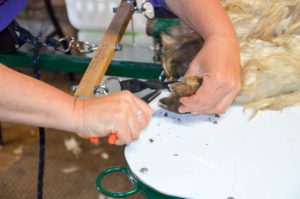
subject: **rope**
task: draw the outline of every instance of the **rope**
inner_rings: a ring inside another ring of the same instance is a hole
[[[39,160],[38,164],[39,164],[38,170],[38,174],[37,191],[37,197],[38,199],[42,199],[43,197],[43,181],[44,175],[45,157],[45,128],[41,128],[40,126],[39,131],[40,138],[39,141]]]
[[[45,156],[45,128],[40,127],[39,130],[39,151],[38,170],[37,189],[37,199],[43,199],[43,180],[44,176]],[[34,72],[34,76],[36,79],[40,79],[40,65],[41,65],[39,53],[40,47],[41,47],[39,43],[37,38],[31,38],[34,51],[33,52],[33,60]]]

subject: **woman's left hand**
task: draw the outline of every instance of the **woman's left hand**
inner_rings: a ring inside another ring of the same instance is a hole
[[[179,100],[182,104],[179,108],[179,112],[183,113],[188,112],[195,114],[219,114],[224,113],[239,92],[241,87],[240,70],[240,54],[237,40],[229,37],[214,35],[215,36],[208,37],[202,49],[196,56],[190,65],[185,75],[186,76],[197,76],[203,78],[202,86],[198,89],[195,95],[188,97],[183,97]]]

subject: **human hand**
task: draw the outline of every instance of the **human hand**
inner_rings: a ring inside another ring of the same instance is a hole
[[[131,93],[127,91],[123,91],[121,92],[115,93],[105,96],[97,97],[89,99],[77,99],[75,107],[75,112],[77,124],[78,124],[75,131],[82,137],[103,137],[108,135],[112,132],[117,133],[118,139],[115,144],[120,145],[126,144],[133,140],[137,139],[142,130],[147,126],[150,120],[153,113],[152,109],[143,101],[136,97]]]
[[[203,81],[202,85],[193,96],[179,98],[182,105],[178,108],[180,113],[190,112],[194,114],[219,114],[224,113],[235,97],[239,93],[241,86],[240,73],[240,56],[238,43],[235,39],[224,36],[222,37],[216,35],[207,38],[203,47],[193,60],[188,69],[184,77],[193,76],[203,77]]]

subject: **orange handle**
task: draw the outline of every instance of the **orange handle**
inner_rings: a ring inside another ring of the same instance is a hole
[[[117,133],[110,133],[108,140],[108,143],[112,145],[112,144],[116,144],[115,143],[118,139]]]
[[[118,139],[117,133],[110,133],[108,138],[108,142],[110,145],[115,144],[115,143]],[[91,143],[95,143],[99,142],[100,138],[98,137],[91,137],[90,140]]]
[[[90,140],[91,143],[98,143],[100,138],[98,137],[91,137]]]

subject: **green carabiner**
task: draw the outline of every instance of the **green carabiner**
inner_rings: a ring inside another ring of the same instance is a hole
[[[138,192],[140,188],[139,188],[137,184],[132,178],[127,168],[122,167],[118,166],[119,167],[114,167],[106,170],[100,173],[97,178],[96,181],[96,185],[99,192],[107,196],[114,197],[119,197],[117,198],[126,197],[132,195]],[[126,175],[133,186],[133,187],[130,191],[124,192],[113,192],[109,191],[103,187],[102,186],[102,181],[105,176],[111,173],[115,173],[113,172],[121,172]]]

